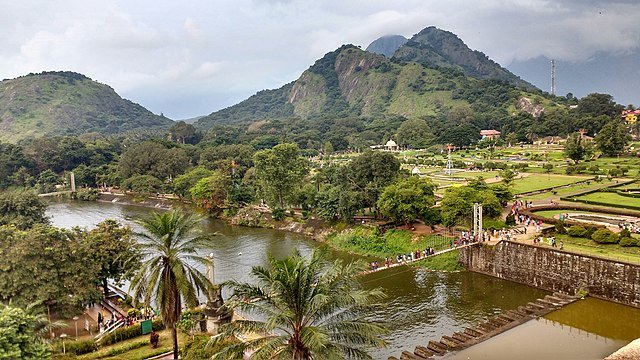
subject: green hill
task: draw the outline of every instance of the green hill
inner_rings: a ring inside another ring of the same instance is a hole
[[[495,63],[480,52],[470,50],[461,40],[452,33],[430,27],[419,33],[398,49],[392,58],[366,51],[352,45],[345,45],[318,60],[295,81],[278,89],[263,91],[238,104],[201,118],[196,125],[202,129],[209,129],[215,125],[249,124],[259,120],[297,118],[304,120],[323,118],[344,118],[348,117],[381,118],[403,117],[408,119],[440,116],[460,107],[469,108],[476,112],[499,112],[501,117],[516,113],[517,104],[524,98],[530,99],[542,94],[540,90],[520,79]]]
[[[67,135],[94,132],[104,134],[113,134],[139,130],[167,129],[174,123],[171,119],[155,115],[143,107],[121,97],[109,86],[96,82],[85,76],[74,72],[44,72],[39,74],[32,74],[0,82],[0,141],[15,142],[22,139],[40,137],[47,135]]]
[[[393,59],[403,62],[416,62],[430,68],[451,68],[462,71],[465,75],[482,79],[490,79],[504,81],[515,86],[523,87],[533,91],[535,87],[502,67],[480,51],[471,50],[462,40],[453,33],[433,27],[426,27],[394,52]]]

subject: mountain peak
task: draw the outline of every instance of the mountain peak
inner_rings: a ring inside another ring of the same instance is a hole
[[[386,57],[391,58],[398,48],[405,44],[408,40],[404,36],[400,35],[385,35],[375,40],[367,46],[366,51],[386,56]]]
[[[404,62],[417,62],[427,67],[434,68],[453,68],[461,71],[466,75],[482,79],[494,79],[507,82],[513,85],[535,90],[534,86],[521,79],[487,57],[484,53],[470,49],[458,36],[453,33],[433,26],[428,26],[415,35],[395,52],[394,59]]]

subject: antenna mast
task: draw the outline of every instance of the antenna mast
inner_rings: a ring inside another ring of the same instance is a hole
[[[556,95],[556,63],[555,59],[552,59],[551,62],[551,93],[552,95]]]

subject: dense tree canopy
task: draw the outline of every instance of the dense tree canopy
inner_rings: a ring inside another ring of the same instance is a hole
[[[628,133],[624,125],[620,122],[609,122],[608,124],[604,125],[595,138],[595,141],[599,150],[606,156],[615,156],[620,154],[624,149],[631,139],[631,137]]]
[[[500,215],[502,208],[499,200],[495,194],[491,189],[477,190],[470,186],[461,186],[459,187],[452,187],[446,190],[444,197],[440,204],[441,213],[443,224],[447,226],[452,226],[458,224],[468,225],[472,222],[473,206],[475,202],[483,205],[483,216],[494,218]]]
[[[436,186],[430,181],[416,176],[413,176],[386,187],[380,196],[377,202],[378,208],[383,215],[393,221],[411,224],[416,218],[425,218],[433,205],[435,204],[434,197],[434,191]]]
[[[298,146],[294,144],[280,144],[271,149],[258,151],[253,157],[255,168],[256,177],[263,197],[269,204],[283,208],[287,204],[295,189],[301,185],[304,178],[308,172],[309,165],[308,160],[300,156],[300,152]]]

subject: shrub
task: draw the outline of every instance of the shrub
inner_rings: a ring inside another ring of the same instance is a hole
[[[136,324],[128,327],[122,327],[116,330],[110,334],[104,336],[100,341],[100,345],[103,346],[110,345],[115,343],[133,338],[141,335],[141,324]],[[154,331],[159,331],[165,328],[160,318],[152,321],[153,326],[152,327]]]
[[[91,340],[67,341],[65,343],[65,349],[67,353],[71,353],[76,355],[80,355],[89,353],[97,350],[97,346],[94,340],[90,339]],[[63,349],[61,342],[57,342],[53,350],[56,352],[62,353]]]
[[[272,218],[277,221],[279,221],[283,220],[285,216],[285,212],[284,209],[279,208],[275,208],[272,212]]]
[[[80,188],[75,194],[75,198],[82,201],[95,201],[99,198],[99,193],[97,189],[89,188]]]
[[[566,228],[565,230],[564,222],[560,221],[557,221],[555,225],[555,229],[556,233],[561,234],[566,234],[567,232]]]
[[[583,237],[586,235],[587,231],[588,230],[583,227],[578,225],[573,225],[567,229],[567,234],[573,237]]]
[[[607,229],[598,229],[593,233],[591,237],[596,243],[603,244],[613,244],[618,243],[619,239],[617,235]]]
[[[620,246],[624,247],[628,247],[639,246],[638,240],[634,238],[630,237],[620,237],[619,244]]]
[[[512,213],[508,214],[505,220],[505,224],[508,226],[514,226],[516,223],[515,217]]]
[[[624,228],[620,231],[619,236],[620,238],[627,237],[631,237],[631,233],[628,229]]]
[[[303,219],[305,220],[309,219],[310,216],[310,212],[307,210],[302,210],[301,213]]]

